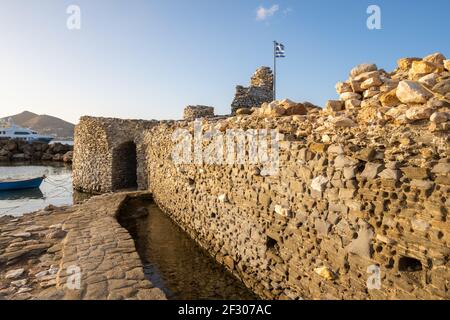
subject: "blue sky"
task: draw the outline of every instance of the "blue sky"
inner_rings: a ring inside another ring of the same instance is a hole
[[[2,46],[0,53],[0,117],[27,110],[54,115],[76,123],[80,115],[88,115],[151,119],[180,119],[184,106],[191,104],[213,105],[219,115],[229,113],[236,84],[247,85],[251,75],[258,66],[265,65],[272,66],[272,41],[277,40],[285,44],[287,57],[278,62],[278,97],[301,101],[309,101],[321,105],[328,99],[336,97],[334,86],[337,81],[345,80],[350,69],[358,63],[373,62],[389,71],[394,69],[397,58],[408,56],[423,56],[438,51],[450,57],[450,0],[423,1],[415,0],[278,1],[234,0],[135,0],[131,1],[119,0],[2,0],[0,7],[0,39]],[[376,3],[381,9],[382,30],[370,30],[366,27],[367,7]],[[81,30],[71,31],[66,28],[67,7],[74,4],[81,8]],[[257,19],[257,10],[262,7],[267,10],[265,19]]]

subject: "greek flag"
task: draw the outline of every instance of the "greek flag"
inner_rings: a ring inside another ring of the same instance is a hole
[[[283,44],[276,42],[275,43],[275,57],[278,58],[284,58],[285,56],[285,48]]]

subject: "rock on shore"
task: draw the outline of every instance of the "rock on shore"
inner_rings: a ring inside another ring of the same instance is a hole
[[[19,161],[61,161],[68,163],[72,163],[73,153],[73,146],[59,143],[50,144],[39,142],[35,142],[29,143],[24,141],[14,140],[0,140],[0,162]]]
[[[122,204],[134,194],[117,193],[115,194],[95,197],[83,204],[70,207],[49,207],[43,210],[16,218],[8,216],[0,218],[0,299],[27,300],[33,299],[56,300],[64,299],[75,300],[104,300],[133,299],[148,300],[165,299],[164,293],[145,278],[142,263],[136,250],[134,241],[127,231],[118,222],[116,216]]]

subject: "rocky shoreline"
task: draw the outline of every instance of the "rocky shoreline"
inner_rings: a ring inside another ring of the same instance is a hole
[[[73,146],[60,143],[49,144],[41,142],[35,142],[29,143],[24,141],[14,140],[0,140],[0,162],[41,161],[50,161],[70,163],[72,162],[73,154]]]
[[[148,300],[165,299],[164,293],[145,278],[142,263],[136,251],[134,241],[126,230],[117,221],[121,206],[131,197],[142,196],[147,198],[148,194],[136,193],[117,193],[95,197],[83,204],[69,207],[56,207],[50,206],[43,210],[17,218],[9,216],[0,217],[0,299],[30,300],[53,299],[87,300],[126,299]]]

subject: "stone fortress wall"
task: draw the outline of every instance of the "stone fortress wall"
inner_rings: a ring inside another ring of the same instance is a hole
[[[414,299],[449,298],[449,228],[448,219],[450,175],[449,138],[450,76],[448,60],[436,54],[425,58],[400,59],[398,70],[388,73],[371,64],[361,65],[353,69],[348,80],[336,85],[341,100],[330,100],[324,110],[286,100],[267,103],[247,114],[223,118],[204,118],[202,124],[203,130],[213,129],[224,134],[230,129],[276,129],[281,135],[278,175],[264,175],[260,164],[175,164],[172,153],[174,149],[172,134],[176,129],[184,129],[193,134],[193,121],[142,122],[84,117],[77,128],[74,161],[74,187],[87,191],[109,192],[118,188],[112,175],[121,172],[113,159],[118,146],[131,140],[137,145],[137,183],[141,189],[149,188],[159,206],[167,213],[218,261],[223,264],[261,297],[271,299]],[[119,163],[130,161],[125,157],[116,157]],[[377,271],[381,281],[377,290]],[[203,141],[204,150],[211,142]]]
[[[272,70],[268,67],[259,67],[255,72],[251,78],[250,86],[246,87],[240,86],[241,85],[236,86],[236,91],[234,99],[231,105],[232,111],[232,115],[236,113],[238,109],[244,109],[259,108],[263,103],[267,102],[271,102],[273,99],[273,75]]]
[[[183,119],[186,120],[194,120],[198,118],[210,117],[214,117],[214,108],[209,106],[202,106],[198,105],[196,106],[189,106],[185,107],[183,114]]]
[[[141,142],[144,131],[158,124],[158,121],[132,120],[126,120],[110,118],[98,118],[85,116],[81,118],[79,124],[75,127],[74,140],[73,181],[74,188],[82,191],[94,193],[103,193],[137,187],[141,190],[147,189],[147,168],[145,156],[146,146]]]
[[[448,267],[449,241],[449,226],[447,220],[450,165],[444,138],[431,135],[426,127],[407,134],[410,139],[422,145],[420,152],[432,147],[429,161],[417,162],[413,155],[417,149],[397,147],[407,133],[392,127],[326,129],[320,133],[314,133],[320,125],[311,125],[305,118],[293,119],[287,117],[270,121],[267,125],[287,133],[280,145],[280,171],[278,176],[262,176],[259,165],[174,165],[170,155],[173,148],[170,132],[178,128],[193,128],[187,123],[158,126],[147,133],[150,190],[159,206],[166,212],[218,261],[223,264],[263,298],[288,299],[303,298],[332,299],[449,298],[448,289],[450,274]],[[260,127],[259,120],[248,117],[225,124],[211,122],[210,126],[243,129]],[[381,290],[368,290],[367,281],[376,267],[381,271]],[[301,134],[290,136],[293,131]]]

